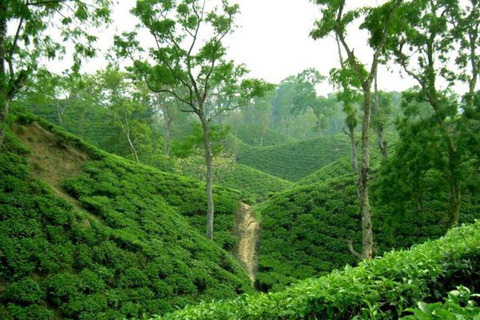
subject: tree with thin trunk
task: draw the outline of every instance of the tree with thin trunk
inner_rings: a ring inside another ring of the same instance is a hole
[[[110,9],[109,11],[110,0],[94,0],[89,2],[77,0],[51,0],[47,1],[35,0],[0,0],[0,147],[3,143],[6,123],[11,102],[23,87],[28,77],[38,70],[41,59],[53,59],[64,56],[65,49],[64,43],[73,42],[75,50],[73,54],[73,70],[78,70],[80,66],[82,57],[94,57],[95,51],[92,45],[97,38],[86,30],[81,29],[78,25],[99,27],[101,23],[109,21]],[[60,30],[58,41],[48,33],[52,30]]]
[[[347,11],[346,0],[335,1],[323,0],[314,0],[314,2],[322,8],[322,19],[318,21],[311,35],[314,39],[321,39],[334,32],[346,54],[345,64],[353,73],[356,79],[361,85],[363,96],[363,102],[364,114],[362,124],[362,136],[361,141],[362,151],[361,166],[357,186],[359,192],[362,229],[362,252],[356,255],[362,259],[370,259],[373,255],[374,244],[373,240],[372,219],[369,197],[370,159],[370,148],[369,135],[371,115],[372,85],[384,48],[392,27],[393,15],[402,1],[398,0],[389,1],[378,7]],[[376,28],[370,31],[369,43],[373,50],[372,58],[369,68],[359,60],[347,38],[347,29],[348,25],[362,16],[364,17],[364,26],[374,22]]]
[[[392,119],[394,116],[393,97],[392,93],[380,91],[378,89],[377,79],[375,79],[375,84],[374,101],[372,111],[372,125],[377,136],[377,144],[381,153],[383,163],[387,160],[388,156],[388,142],[385,133],[387,129],[392,123]]]
[[[179,101],[173,97],[167,94],[161,93],[154,93],[154,107],[157,111],[165,128],[165,154],[169,159],[171,156],[172,134],[172,128],[179,111]]]
[[[358,124],[357,110],[357,106],[361,101],[361,89],[360,91],[361,84],[358,80],[355,73],[346,65],[342,51],[342,47],[338,35],[335,35],[340,66],[340,69],[332,69],[330,73],[330,78],[333,84],[338,87],[340,91],[336,94],[337,100],[343,103],[343,111],[346,116],[345,120],[345,124],[348,130],[344,132],[349,136],[351,151],[351,159],[352,173],[356,175],[358,174],[357,143],[355,135],[355,130]]]
[[[115,41],[118,55],[133,59],[135,68],[142,73],[149,88],[154,92],[169,94],[179,102],[181,112],[193,112],[200,121],[204,133],[205,162],[207,170],[206,186],[207,216],[206,236],[213,240],[214,203],[212,190],[213,184],[211,134],[210,122],[212,115],[231,110],[243,105],[242,100],[264,91],[262,81],[252,80],[240,82],[240,79],[246,75],[247,71],[242,65],[238,66],[226,59],[226,49],[223,44],[224,38],[235,30],[234,19],[240,9],[237,4],[230,5],[227,0],[208,1],[202,0],[159,0],[157,1],[138,1],[132,13],[140,19],[141,23],[152,35],[154,45],[149,49],[149,56],[155,64],[151,65],[147,59],[138,56],[142,50],[134,32],[126,33],[121,37],[116,37]],[[226,97],[228,101],[220,105],[212,104],[215,95]]]
[[[433,112],[431,116],[423,120],[423,129],[438,132],[439,152],[443,152],[445,161],[439,169],[448,185],[447,225],[451,227],[459,222],[462,188],[462,173],[466,158],[470,152],[464,141],[465,123],[474,110],[474,100],[480,68],[480,59],[476,50],[480,42],[480,4],[478,0],[467,1],[466,5],[458,0],[440,2],[425,0],[405,3],[401,8],[402,12],[397,22],[400,26],[390,36],[387,46],[389,57],[402,68],[404,72],[418,83],[419,89],[414,92],[417,102],[426,102]],[[467,84],[468,88],[462,103],[444,87],[446,83],[450,88],[459,83]],[[435,165],[441,161],[430,162]],[[469,132],[470,135],[479,133]]]

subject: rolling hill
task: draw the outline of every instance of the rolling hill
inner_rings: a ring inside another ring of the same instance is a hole
[[[472,225],[466,225],[452,230],[443,238],[415,246],[410,250],[385,253],[383,257],[363,262],[354,268],[348,266],[322,277],[303,280],[279,292],[263,294],[244,295],[234,300],[204,303],[151,319],[155,320],[195,319],[200,320],[249,319],[255,320],[268,319],[329,319],[333,320],[352,319],[477,319],[480,312],[479,300],[470,294],[480,286],[480,221]],[[450,308],[442,307],[442,300],[446,299],[450,296]],[[415,316],[408,316],[415,312]]]
[[[13,134],[10,130],[0,154],[0,319],[120,319],[126,317],[139,317],[145,313],[162,313],[203,300],[233,298],[240,293],[252,291],[250,279],[233,257],[220,247],[232,247],[236,240],[227,229],[234,225],[234,214],[240,195],[234,191],[222,188],[216,188],[217,230],[217,244],[208,240],[190,225],[188,219],[203,215],[205,204],[203,186],[196,181],[133,163],[122,158],[105,153],[52,125],[34,116],[17,115],[17,119],[12,122]]]
[[[294,143],[282,145],[265,147],[255,147],[244,145],[243,146],[237,157],[237,162],[286,180],[294,182],[299,180],[318,170],[324,166],[338,159],[350,155],[350,149],[347,137],[340,135],[335,136],[325,136],[322,138],[312,139]]]
[[[260,205],[257,210],[261,220],[261,226],[258,271],[256,281],[256,288],[262,291],[277,291],[298,280],[327,273],[334,269],[340,268],[347,264],[355,265],[357,261],[346,242],[351,241],[356,252],[361,252],[361,228],[358,210],[358,199],[353,175],[344,175],[338,178],[311,185],[297,187],[278,194]],[[434,197],[430,195],[426,198],[423,212],[418,212],[415,203],[403,203],[401,212],[391,204],[383,202],[377,191],[377,186],[374,180],[371,187],[372,192],[371,205],[374,211],[373,227],[376,254],[380,254],[393,248],[406,248],[419,243],[442,236],[447,230],[442,221],[446,206],[441,194]],[[480,204],[475,194],[464,194],[461,210],[461,222],[472,222],[480,217]]]

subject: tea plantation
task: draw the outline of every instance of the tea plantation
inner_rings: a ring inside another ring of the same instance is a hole
[[[100,151],[40,119],[21,115],[14,131],[21,134],[38,124],[47,132],[55,134],[47,147],[41,137],[28,139],[34,148],[73,149],[87,155],[88,159],[81,172],[64,181],[62,190],[54,188],[36,178],[34,173],[43,170],[38,163],[29,163],[33,150],[24,146],[10,131],[0,155],[0,310],[0,319],[121,319],[125,317],[138,317],[145,313],[159,314],[203,300],[233,298],[242,293],[251,291],[250,281],[243,270],[230,254],[221,249],[231,247],[236,240],[226,231],[216,233],[219,246],[208,240],[188,223],[187,219],[202,214],[205,201],[202,185],[195,181],[136,164]],[[240,195],[230,190],[216,189],[217,227],[227,231],[233,224],[232,214]]]
[[[311,174],[326,165],[342,157],[349,155],[350,149],[347,136],[335,135],[337,136],[326,136],[322,138],[307,140],[289,144],[276,146],[272,146],[261,148],[244,145],[237,158],[238,163],[243,164],[289,181],[297,181]]]
[[[353,175],[345,175],[339,178],[329,180],[324,183],[300,187],[281,193],[260,205],[258,209],[262,224],[258,271],[256,282],[257,289],[264,291],[277,291],[298,280],[327,273],[334,269],[343,267],[347,264],[354,265],[357,258],[350,252],[347,242],[351,241],[355,250],[361,252],[361,227],[358,212],[358,199]],[[395,214],[395,209],[388,203],[384,203],[376,193],[378,187],[373,180],[372,189],[372,205],[375,216],[374,228],[376,253],[380,254],[393,248],[406,248],[412,245],[442,236],[446,231],[446,227],[442,223],[442,215],[430,212],[445,212],[445,204],[434,197],[430,197],[424,205],[428,210],[419,214],[413,203],[404,203],[402,214]],[[467,222],[480,218],[480,205],[473,195],[465,194],[463,198],[461,217],[462,221]]]
[[[219,170],[216,177],[216,183],[220,185],[240,190],[243,194],[243,197],[254,203],[263,201],[267,199],[269,195],[288,189],[293,186],[293,183],[241,164],[239,163],[232,163],[232,166],[223,170]]]
[[[472,225],[466,225],[452,230],[443,238],[413,247],[410,251],[387,252],[383,257],[363,262],[354,268],[347,266],[341,271],[336,270],[325,276],[301,281],[280,292],[265,294],[244,295],[236,299],[209,303],[202,303],[171,314],[155,317],[154,320],[193,319],[217,320],[250,319],[386,319],[466,319],[477,320],[480,312],[478,298],[469,294],[474,289],[478,289],[480,285],[480,221]],[[450,313],[451,318],[443,318],[431,313],[434,309],[443,310],[444,315]],[[447,300],[445,304],[440,303],[443,299]],[[416,310],[417,304],[423,308]],[[419,316],[413,318],[412,313]]]
[[[325,182],[326,181],[333,178],[337,178],[352,173],[351,156],[346,156],[339,159],[328,164],[311,174],[303,178],[296,182],[296,186],[302,186]],[[371,168],[379,168],[381,161],[381,157],[379,151],[376,149],[372,149],[371,160]]]

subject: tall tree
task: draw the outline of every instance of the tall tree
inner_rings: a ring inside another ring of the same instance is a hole
[[[364,114],[362,125],[362,156],[361,167],[357,186],[360,198],[360,207],[362,226],[362,251],[358,256],[362,259],[368,259],[372,258],[374,244],[373,240],[372,221],[369,199],[370,157],[370,149],[369,134],[371,115],[371,98],[372,84],[377,71],[378,65],[387,40],[392,28],[393,15],[402,1],[398,0],[391,0],[378,7],[347,11],[346,0],[333,1],[327,0],[314,0],[314,2],[321,7],[322,19],[316,22],[316,26],[310,35],[315,39],[321,39],[332,33],[336,36],[347,55],[345,65],[351,70],[362,86]],[[373,50],[372,59],[369,67],[358,59],[347,38],[347,27],[353,22],[363,16],[363,27],[370,26],[375,26],[369,29],[370,33],[369,44]]]
[[[109,21],[110,9],[109,11],[110,0],[93,0],[89,2],[78,0],[51,0],[47,1],[33,0],[0,0],[0,147],[4,138],[4,131],[10,103],[22,88],[30,75],[37,70],[41,59],[52,59],[62,56],[65,51],[64,42],[73,42],[75,49],[73,55],[74,69],[78,70],[81,62],[81,57],[92,57],[96,53],[91,44],[98,38],[87,31],[82,29],[78,25],[99,26],[103,22]],[[57,39],[47,31],[56,30],[61,30]]]
[[[317,70],[311,68],[303,71],[295,77],[295,81],[292,112],[304,112],[308,110],[312,111],[316,118],[316,130],[322,135],[323,130],[329,116],[329,105],[327,99],[318,96],[315,87],[325,79]]]
[[[114,123],[122,132],[128,144],[131,154],[136,162],[140,162],[139,150],[142,145],[146,144],[148,139],[151,135],[151,130],[150,119],[145,120],[145,115],[152,107],[150,92],[143,82],[135,81],[132,76],[120,70],[118,65],[109,64],[105,70],[101,70],[97,73],[94,85],[91,89],[97,104],[107,109],[114,119]]]
[[[388,154],[388,142],[385,136],[385,132],[392,121],[393,107],[393,97],[392,93],[383,92],[378,90],[377,81],[375,79],[375,92],[374,97],[375,101],[373,105],[372,112],[372,125],[377,136],[377,143],[381,153],[383,161],[387,160]]]
[[[155,92],[161,92],[169,94],[179,101],[181,111],[194,113],[198,118],[203,129],[205,149],[205,160],[207,171],[206,187],[207,209],[207,219],[206,236],[213,240],[214,204],[212,190],[213,183],[210,123],[213,109],[211,103],[212,95],[228,97],[228,102],[221,105],[214,105],[216,109],[215,114],[238,107],[242,104],[241,99],[249,96],[262,93],[262,82],[252,80],[240,82],[240,78],[246,75],[247,71],[243,66],[238,66],[226,59],[226,49],[223,44],[224,38],[234,30],[234,19],[239,10],[238,4],[230,5],[227,0],[212,1],[188,0],[160,0],[156,1],[137,1],[136,6],[132,11],[153,37],[154,45],[150,50],[150,57],[157,63],[151,67],[146,61],[133,57],[134,52],[140,50],[134,33],[125,34],[123,38],[117,37],[116,42],[119,54],[134,58],[134,66],[142,73],[150,89]]]
[[[388,40],[388,51],[394,62],[401,66],[406,74],[412,77],[419,84],[419,89],[415,92],[417,100],[426,102],[433,112],[432,116],[423,120],[424,128],[434,129],[437,133],[436,138],[440,147],[439,152],[445,152],[445,162],[440,169],[448,183],[449,190],[447,212],[448,218],[447,225],[452,226],[458,224],[461,201],[462,168],[469,153],[468,148],[464,145],[465,122],[474,111],[474,100],[480,68],[480,59],[477,53],[477,47],[480,43],[480,26],[479,1],[471,0],[466,3],[458,0],[436,2],[432,1],[422,0],[405,3],[401,9],[402,13],[397,21],[399,26]],[[467,84],[468,90],[461,104],[444,86],[452,87],[459,83]]]

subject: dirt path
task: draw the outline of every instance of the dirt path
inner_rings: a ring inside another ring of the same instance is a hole
[[[234,249],[234,253],[243,265],[251,280],[253,286],[257,269],[257,265],[258,261],[257,256],[258,241],[259,235],[259,225],[255,218],[255,216],[251,206],[240,202],[235,213],[236,225],[236,233],[239,238],[239,242]]]

